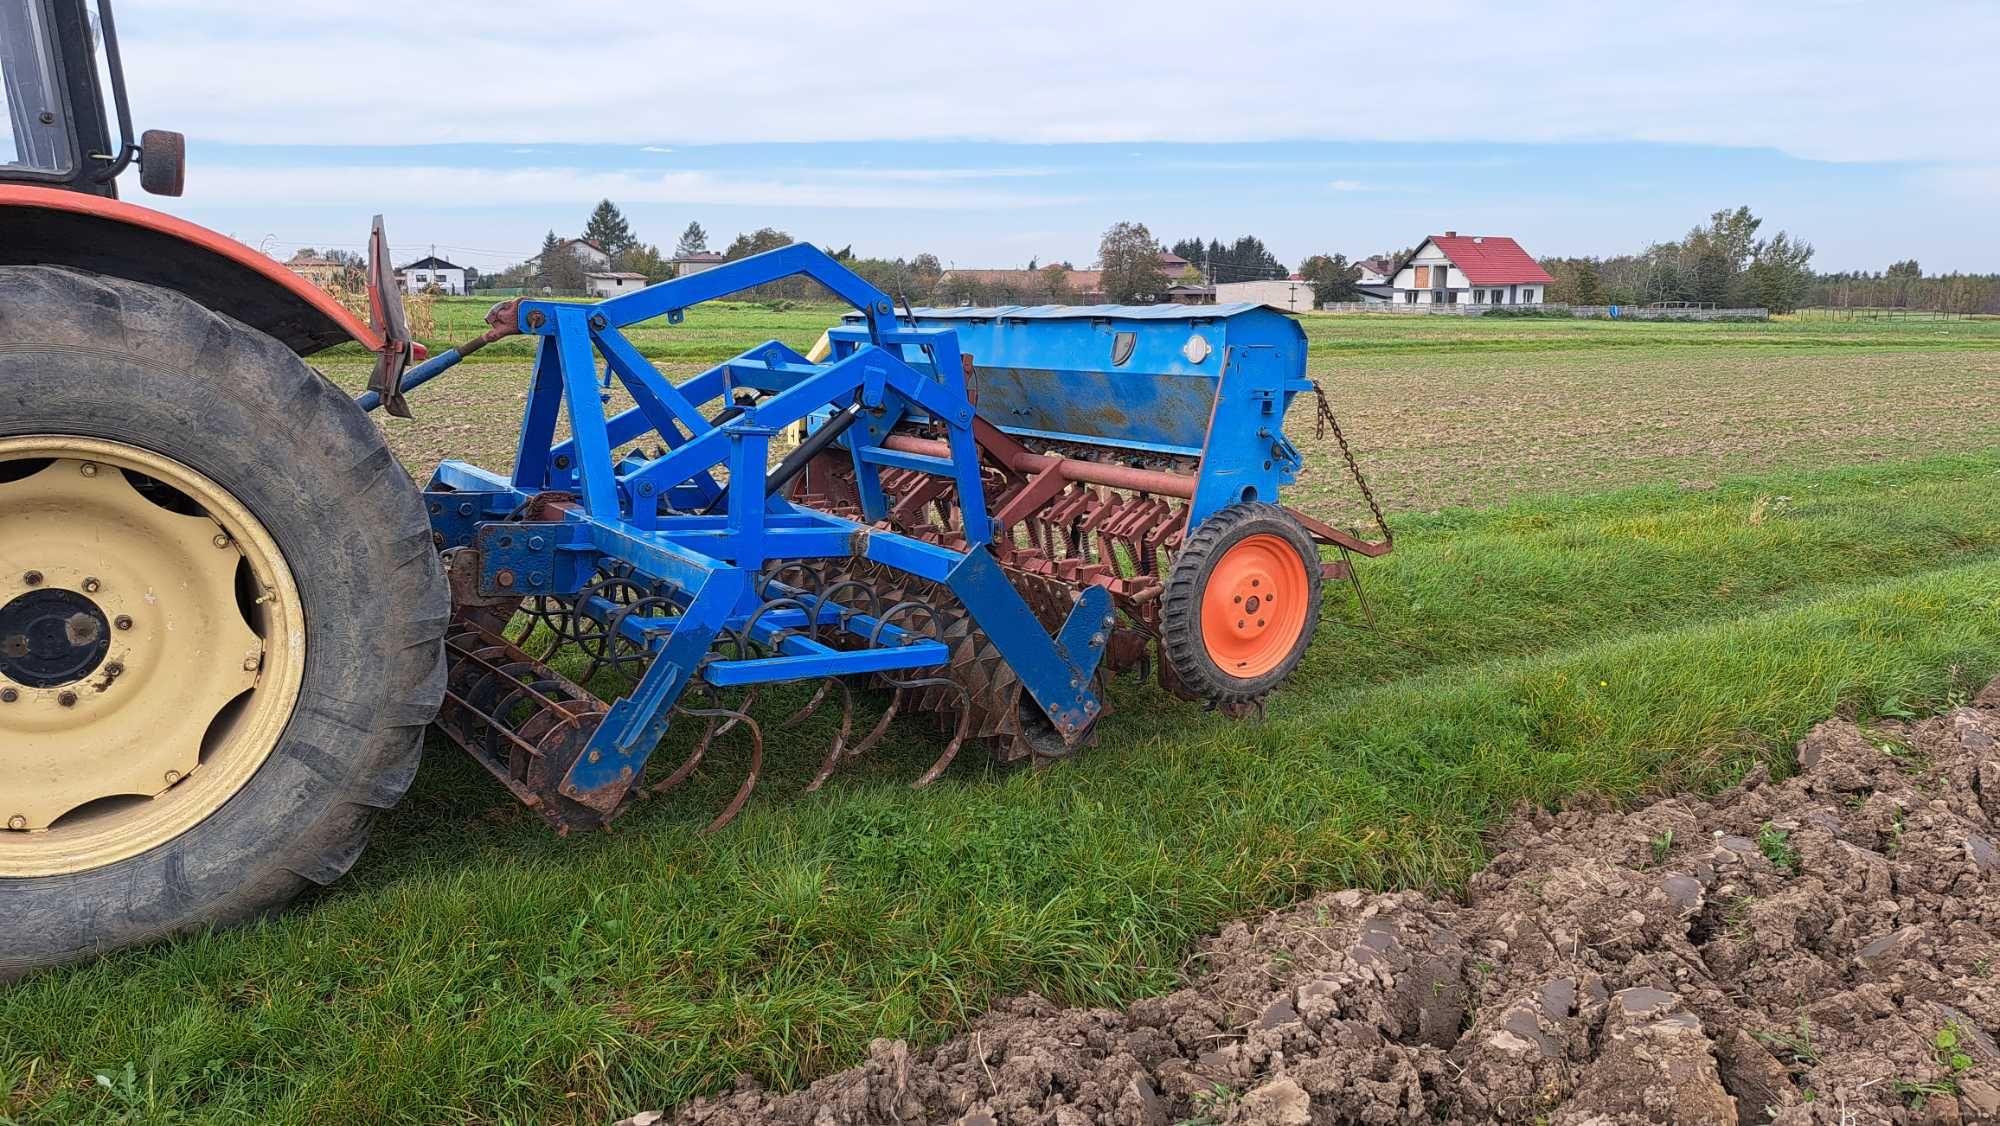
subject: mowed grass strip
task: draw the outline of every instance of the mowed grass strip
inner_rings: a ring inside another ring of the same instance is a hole
[[[1519,802],[1724,784],[1834,710],[1937,705],[2000,667],[2000,566],[1991,556],[2000,463],[1990,456],[1729,485],[1712,493],[1658,489],[1415,520],[1389,566],[1370,569],[1385,628],[1372,634],[1330,630],[1311,667],[1262,724],[1232,724],[1128,686],[1096,752],[1051,772],[997,772],[968,759],[930,791],[904,788],[936,743],[907,725],[885,755],[815,797],[796,796],[818,748],[773,739],[774,775],[738,823],[711,839],[693,834],[736,780],[741,748],[725,753],[695,792],[636,811],[614,833],[559,840],[517,810],[470,764],[440,752],[349,882],[259,929],[204,936],[33,979],[0,996],[0,1094],[20,1120],[79,1122],[122,1112],[263,1121],[594,1120],[724,1087],[740,1071],[792,1085],[856,1059],[874,1035],[943,1036],[1004,994],[1034,988],[1073,1002],[1114,1004],[1173,985],[1193,940],[1222,921],[1328,885],[1451,887],[1480,862],[1480,834]]]

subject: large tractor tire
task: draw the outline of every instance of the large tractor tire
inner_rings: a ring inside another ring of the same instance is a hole
[[[364,845],[373,815],[399,801],[416,772],[424,729],[440,703],[448,596],[419,494],[375,427],[348,397],[270,337],[161,288],[57,268],[0,266],[0,904],[0,978],[197,928],[251,919],[345,873]]]

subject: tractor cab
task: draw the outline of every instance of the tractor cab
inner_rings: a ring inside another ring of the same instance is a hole
[[[139,164],[142,188],[154,194],[178,196],[183,186],[185,142],[179,133],[149,129],[135,141],[110,0],[0,0],[0,112],[0,182],[57,188],[115,198],[115,179],[129,164]],[[101,39],[104,49],[102,83],[95,45]],[[107,83],[112,97],[108,108],[103,93]],[[114,136],[109,109],[115,112],[117,131]]]

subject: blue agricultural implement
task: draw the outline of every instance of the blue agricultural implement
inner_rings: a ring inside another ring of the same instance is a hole
[[[752,713],[760,692],[831,733],[810,785],[879,744],[899,713],[922,713],[943,729],[919,785],[937,779],[968,744],[1011,762],[1059,760],[1090,744],[1113,673],[1153,669],[1167,689],[1236,716],[1254,712],[1301,659],[1319,618],[1323,580],[1354,581],[1353,557],[1389,550],[1286,508],[1280,494],[1306,470],[1282,426],[1298,395],[1314,390],[1320,427],[1339,431],[1310,381],[1301,329],[1278,311],[1248,306],[909,310],[811,246],[792,246],[593,303],[519,299],[494,308],[482,336],[432,358],[410,336],[379,221],[353,312],[300,274],[341,263],[277,261],[214,232],[117,198],[117,176],[136,162],[145,189],[177,195],[184,156],[178,134],[133,130],[107,1],[51,0],[0,1],[0,647],[0,977],[187,930],[253,918],[347,871],[377,814],[402,798],[432,724],[561,831],[595,828],[729,754],[746,776],[713,825],[737,814],[763,770],[764,728]],[[515,459],[504,472],[446,460],[419,490],[366,412],[409,413],[406,395],[492,342],[518,334],[535,345]],[[807,355],[770,341],[690,378],[669,379],[626,332],[752,287],[797,278],[815,281],[855,311]],[[352,342],[373,371],[359,402],[303,359]]]
[[[723,733],[740,728],[750,744],[747,778],[714,825],[734,817],[760,775],[764,735],[748,709],[760,685],[818,682],[795,724],[836,698],[843,712],[813,785],[877,742],[898,710],[938,712],[951,732],[920,784],[935,780],[969,739],[988,745],[1004,761],[1073,755],[1106,710],[1105,674],[1153,663],[1169,688],[1237,714],[1257,706],[1300,659],[1318,618],[1322,577],[1353,578],[1350,554],[1387,550],[1274,503],[1303,466],[1281,423],[1306,380],[1304,335],[1291,317],[1255,305],[896,310],[888,297],[811,245],[794,245],[589,305],[519,299],[495,310],[487,338],[517,330],[538,339],[515,465],[505,474],[450,460],[439,466],[425,497],[458,607],[440,729],[559,829],[595,827],[619,814],[642,785],[649,759],[678,721],[700,730],[654,790],[684,782]],[[752,287],[801,276],[857,309],[809,358],[773,340],[676,384],[644,358],[622,331]],[[854,740],[850,678],[888,688],[886,715]],[[370,392],[366,409],[429,381],[462,357],[457,349],[410,369],[389,396]],[[608,704],[586,687],[607,670],[630,674],[631,691]],[[582,652],[582,674],[565,678],[548,662],[563,647]],[[607,417],[605,390],[616,385],[635,404]],[[804,438],[780,458],[773,444],[789,430]],[[1322,564],[1320,544],[1344,556]]]

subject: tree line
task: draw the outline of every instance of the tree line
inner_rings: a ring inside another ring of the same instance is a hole
[[[1602,257],[1550,257],[1539,260],[1554,280],[1544,296],[1549,303],[1591,305],[1672,302],[1791,311],[1806,305],[1902,308],[1968,313],[2000,312],[2000,275],[1925,275],[1915,259],[1897,262],[1882,272],[1816,274],[1811,270],[1812,244],[1783,230],[1764,236],[1764,220],[1743,206],[1717,211],[1680,238],[1652,243],[1640,252]],[[885,293],[909,305],[1149,303],[1166,300],[1169,286],[1290,277],[1285,265],[1258,237],[1186,237],[1162,244],[1142,222],[1122,221],[1105,230],[1098,249],[1096,285],[1083,284],[1073,263],[1030,261],[1026,269],[953,271],[945,269],[936,254],[921,253],[907,259],[858,256],[851,246],[825,250]],[[669,256],[638,237],[616,205],[607,198],[592,209],[582,236],[606,251],[614,269],[643,275],[650,284],[673,276],[673,260],[709,250],[709,235],[698,221],[687,224]],[[580,292],[587,288],[586,265],[551,229],[537,259],[484,280],[491,286]],[[1297,274],[1311,284],[1319,304],[1356,300],[1360,268],[1341,253],[1307,256]],[[767,227],[736,235],[721,252],[729,261],[793,243],[794,238],[783,230]],[[810,300],[819,293],[814,283],[792,278],[744,294],[751,300]],[[1188,262],[1171,278],[1160,256],[1167,250]],[[1400,264],[1414,247],[1378,256]]]
[[[1892,264],[1880,273],[1852,272],[1817,275],[1809,292],[1809,305],[1839,308],[1876,308],[1905,309],[1966,314],[2000,312],[2000,274],[1970,274],[1958,273],[1926,275],[1917,259],[1907,259]]]
[[[1810,306],[1899,308],[1961,313],[2000,312],[2000,274],[1926,275],[1915,258],[1899,261],[1880,272],[1817,273],[1810,268],[1813,245],[1782,230],[1768,237],[1758,237],[1764,222],[1746,206],[1715,211],[1705,225],[1695,227],[1680,239],[1653,243],[1640,253],[1602,258],[1543,258],[1540,263],[1556,279],[1546,293],[1549,302],[1580,304],[1642,304],[1678,301],[1732,307],[1763,307],[1782,314]]]

